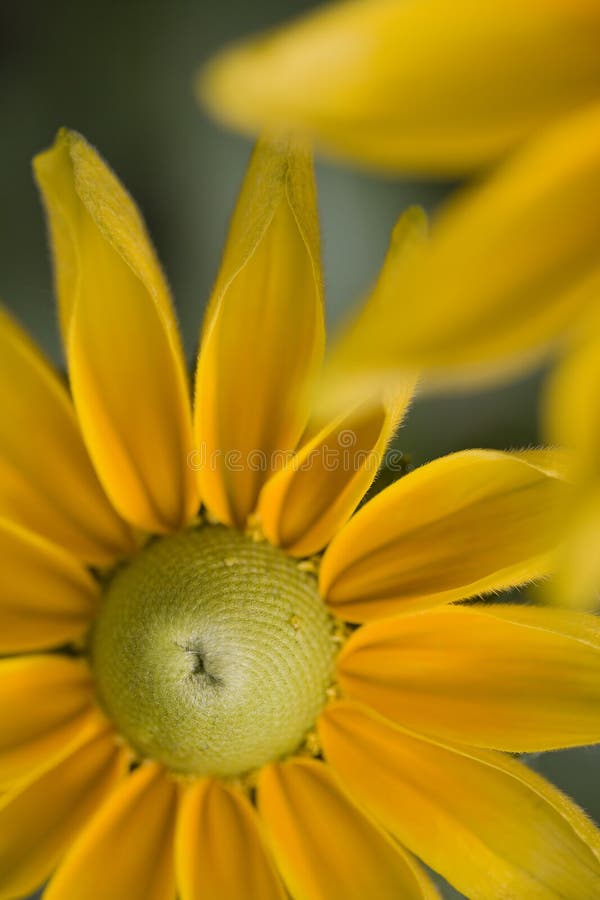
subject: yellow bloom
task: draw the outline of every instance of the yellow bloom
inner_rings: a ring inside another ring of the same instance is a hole
[[[396,171],[433,174],[463,173],[493,161],[548,122],[600,97],[600,8],[596,0],[506,0],[498,4],[464,0],[366,0],[332,3],[281,29],[226,50],[207,66],[198,85],[204,101],[218,118],[250,133],[277,125],[308,134],[329,154],[373,167]]]
[[[563,505],[570,495],[556,452],[464,451],[416,469],[352,514],[369,485],[414,390],[409,378],[375,403],[348,406],[326,422],[310,415],[310,400],[324,341],[316,204],[310,163],[304,151],[282,144],[259,144],[240,197],[202,337],[193,418],[169,295],[139,215],[116,179],[81,137],[65,132],[34,164],[49,219],[72,400],[56,374],[7,315],[0,320],[0,389],[5,411],[0,424],[0,545],[5,570],[0,602],[0,670],[0,834],[0,898],[23,896],[51,876],[45,900],[246,898],[425,898],[438,896],[413,852],[472,898],[594,898],[600,893],[600,836],[578,808],[528,768],[504,753],[581,745],[600,739],[600,625],[586,614],[479,603],[451,604],[543,576],[551,567]],[[398,262],[393,246],[380,283]]]

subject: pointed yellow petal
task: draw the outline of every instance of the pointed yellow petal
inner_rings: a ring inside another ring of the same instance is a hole
[[[285,895],[273,865],[264,848],[256,814],[247,800],[240,792],[218,781],[210,779],[198,782],[187,791],[182,800],[178,820],[176,844],[176,859],[179,891],[183,900],[197,900],[202,897],[224,900],[241,900],[245,897],[261,900],[284,900]]]
[[[537,751],[600,742],[600,621],[592,616],[551,609],[538,609],[512,605],[448,606],[368,625],[353,634],[338,659],[338,680],[343,691],[401,725],[443,739],[516,752]]]
[[[373,289],[357,315],[349,321],[332,343],[327,355],[317,397],[318,411],[329,412],[354,405],[359,401],[369,404],[380,397],[382,391],[393,392],[399,383],[416,383],[417,369],[410,364],[401,366],[398,359],[378,358],[371,350],[369,343],[373,330],[377,341],[384,321],[394,329],[412,302],[410,288],[415,270],[420,264],[427,247],[428,221],[424,210],[419,207],[410,207],[401,214],[392,230],[389,246],[378,278]]]
[[[332,4],[279,31],[228,49],[208,65],[198,86],[203,100],[217,117],[248,132],[279,125],[309,133],[326,152],[364,164],[390,170],[433,173],[460,173],[496,158],[544,122],[599,95],[600,91],[600,11],[593,0],[505,0],[500,4],[481,3],[477,0],[453,0],[451,11],[446,1],[355,0]]]
[[[0,515],[65,546],[87,563],[105,565],[133,549],[133,536],[111,507],[99,483],[88,456],[68,393],[46,359],[5,311],[0,307],[0,478]]]
[[[394,396],[377,404],[369,403],[337,417],[318,430],[315,436],[306,442],[285,467],[266,484],[261,495],[258,510],[263,531],[268,540],[283,547],[292,555],[307,556],[321,550],[348,519],[372,483],[381,465],[388,444],[399,426],[413,393],[416,379],[407,377]]]
[[[400,846],[396,844],[346,797],[326,765],[309,760],[295,759],[286,764],[274,764],[262,770],[258,788],[259,811],[269,833],[273,849],[289,890],[296,900],[331,900],[338,897],[347,900],[364,900],[367,896],[383,900],[436,900],[439,895],[417,864]]]
[[[575,452],[582,477],[600,476],[600,407],[598,400],[600,389],[600,334],[593,332],[591,337],[584,341],[579,340],[552,374],[544,398],[544,421],[549,439]]]
[[[508,453],[486,450],[469,450],[449,455],[419,468],[385,490],[364,506],[333,540],[323,558],[320,575],[321,592],[336,613],[351,621],[370,620],[478,595],[524,583],[548,573],[561,532],[562,513],[570,491],[564,482],[549,475],[542,468]]]
[[[88,667],[81,661],[55,655],[46,655],[0,660],[0,720],[2,724],[0,735],[0,787],[4,788],[32,773],[40,767],[48,767],[53,761],[69,750],[69,746],[83,741],[90,730],[97,730],[100,713],[94,709],[93,685]]]
[[[408,733],[346,701],[328,707],[322,716],[319,729],[326,757],[352,795],[375,815],[392,834],[464,894],[481,900],[512,900],[517,897],[539,900],[594,900],[600,893],[600,835],[582,812],[555,788],[522,764],[503,754],[438,743]]]
[[[600,266],[597,250],[597,235],[600,229],[600,105],[596,104],[567,119],[528,145],[480,186],[463,192],[450,202],[433,223],[428,247],[412,270],[388,279],[378,305],[365,311],[334,351],[337,374],[371,382],[377,373],[426,368],[434,385],[502,376],[528,366],[577,327],[578,318],[595,308],[600,290]]]
[[[113,734],[105,730],[36,780],[0,799],[0,832],[2,836],[0,851],[0,900],[11,900],[16,896],[27,896],[46,879],[96,808],[105,798],[125,771],[123,754],[118,752]]]
[[[177,788],[155,764],[144,764],[110,795],[75,843],[43,894],[44,900],[81,900],[85,897],[120,898],[131,900],[175,900],[176,893],[173,860],[173,833],[175,821]]]
[[[59,547],[28,531],[0,518],[0,557],[3,562],[2,583],[0,587],[0,653],[12,653],[52,647],[81,638],[89,627],[99,594],[98,585],[78,561]]]
[[[553,600],[573,608],[596,609],[600,601],[600,494],[600,416],[598,400],[600,389],[600,336],[596,326],[576,343],[551,376],[544,399],[543,416],[547,435],[550,439],[570,448],[576,460],[577,493],[566,529],[566,540],[564,550],[559,560],[558,573],[551,586]]]
[[[577,494],[577,500],[566,523],[566,535],[564,544],[557,558],[557,571],[548,586],[548,593],[553,602],[575,609],[597,611],[600,607],[600,555],[598,551],[600,544],[600,480],[596,480],[581,484]]]
[[[253,155],[233,218],[220,271],[205,322],[196,380],[196,462],[203,501],[221,521],[242,526],[255,506],[261,487],[273,470],[281,466],[298,441],[306,423],[311,384],[321,360],[324,338],[317,207],[311,160],[303,148],[291,144],[260,142]]]
[[[54,254],[55,276],[62,329],[74,399],[87,447],[105,490],[119,513],[141,529],[162,532],[180,527],[192,517],[197,507],[195,480],[187,460],[192,444],[187,378],[168,290],[138,211],[118,180],[80,135],[61,130],[53,147],[36,157],[34,167],[47,213]]]

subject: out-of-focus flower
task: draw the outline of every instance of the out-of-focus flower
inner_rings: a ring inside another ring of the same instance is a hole
[[[491,162],[555,118],[600,97],[600,5],[594,0],[503,0],[502,4],[469,0],[352,0],[325,6],[293,24],[226,50],[205,68],[198,85],[203,100],[217,117],[250,133],[276,126],[307,133],[326,152],[359,163],[394,171],[435,174],[463,173]]]
[[[328,421],[310,421],[310,397],[324,342],[316,201],[309,158],[289,145],[261,143],[253,157],[236,210],[202,337],[193,415],[168,291],[138,212],[118,181],[81,137],[64,131],[35,165],[50,222],[60,314],[73,396],[11,318],[0,318],[0,546],[3,561],[0,612],[0,661],[0,898],[22,897],[51,875],[46,899],[223,900],[333,899],[433,900],[437,895],[413,852],[472,897],[596,899],[600,892],[600,835],[581,811],[543,779],[505,753],[587,744],[600,738],[600,625],[594,617],[570,612],[458,601],[541,577],[552,568],[563,504],[571,495],[553,451],[510,453],[476,450],[454,454],[416,469],[351,515],[368,487],[414,390],[410,377],[369,407],[350,405]],[[403,246],[398,233],[382,275],[383,285]]]

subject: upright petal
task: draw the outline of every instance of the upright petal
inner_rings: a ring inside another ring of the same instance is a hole
[[[557,575],[551,586],[553,597],[558,603],[576,608],[595,609],[600,605],[600,490],[600,414],[598,400],[600,389],[600,334],[597,325],[579,338],[551,376],[544,399],[543,416],[546,432],[549,439],[569,448],[573,453],[576,465],[577,493],[565,530],[567,539],[559,562]]]
[[[284,764],[274,764],[262,770],[258,788],[259,811],[269,833],[273,849],[291,895],[297,900],[329,900],[342,897],[346,900],[364,900],[367,896],[383,900],[436,900],[439,895],[425,874],[411,857],[350,801],[341,789],[328,766],[313,761],[296,759]]]
[[[28,782],[0,799],[0,900],[11,900],[16,896],[27,896],[48,877],[86,822],[124,773],[124,754],[117,749],[113,734],[105,730],[32,782]]]
[[[272,477],[263,488],[258,509],[261,525],[268,540],[296,556],[308,556],[321,550],[348,519],[377,475],[389,443],[400,424],[413,393],[416,379],[408,376],[394,395],[375,403],[367,402],[335,418],[317,430],[281,470]]]
[[[261,900],[285,900],[286,896],[272,862],[265,849],[260,831],[260,824],[252,807],[241,793],[212,778],[196,783],[188,789],[182,800],[178,821],[176,845],[176,859],[181,900],[199,900],[204,897],[222,900],[241,900],[245,897]]]
[[[600,227],[600,104],[595,104],[566,119],[530,143],[481,184],[457,194],[433,221],[429,245],[413,269],[389,278],[377,306],[366,309],[333,351],[339,373],[369,381],[378,373],[426,368],[432,380],[438,378],[446,389],[451,381],[498,377],[532,364],[540,355],[577,328],[579,318],[595,308],[600,291],[600,265],[596,240]]]
[[[492,751],[479,751],[417,737],[346,701],[330,706],[321,717],[319,729],[326,757],[353,797],[371,811],[394,836],[462,892],[478,900],[511,900],[528,897],[537,900],[594,900],[600,894],[600,835],[581,810],[542,778],[512,758]]]
[[[428,218],[421,207],[409,207],[399,217],[392,231],[385,259],[374,287],[358,314],[351,318],[334,340],[327,354],[317,397],[318,411],[330,412],[362,401],[367,405],[380,397],[382,391],[396,392],[398,384],[416,384],[418,372],[414,364],[371,353],[370,340],[377,342],[378,331],[385,327],[383,323],[387,322],[389,328],[401,327],[400,323],[405,314],[409,315],[413,300],[411,290],[414,274],[421,264],[428,247]]]
[[[383,491],[361,509],[333,540],[323,558],[320,575],[321,592],[335,612],[351,621],[370,620],[487,593],[527,582],[550,572],[553,565],[552,555],[561,540],[562,515],[571,490],[563,480],[548,474],[546,454],[541,450],[541,468],[531,462],[534,450],[524,459],[509,453],[487,450],[473,450],[454,453],[417,469]]]
[[[82,137],[73,132],[60,131],[53,147],[36,157],[34,167],[47,213],[54,256],[55,276],[61,322],[75,404],[88,450],[107,494],[122,517],[143,530],[163,532],[178,528],[192,517],[198,505],[195,480],[187,459],[192,443],[187,376],[168,290],[138,210],[117,179]]]
[[[90,732],[97,733],[99,720],[104,721],[99,712],[94,709],[93,685],[88,667],[82,661],[54,655],[7,659],[0,661],[0,719],[3,723],[0,735],[0,788],[4,788],[51,765],[54,760],[59,759],[84,740]]]
[[[99,587],[83,565],[58,546],[27,530],[0,518],[0,557],[3,562],[3,574],[0,589],[0,654],[6,654],[53,647],[82,638],[90,625],[99,595]]]
[[[450,606],[367,625],[353,634],[338,659],[338,680],[344,693],[362,702],[401,725],[418,732],[453,741],[514,752],[546,750],[600,742],[600,621],[594,616],[557,610],[507,605],[476,605],[472,606]]]
[[[297,444],[307,420],[312,383],[321,360],[324,338],[317,207],[311,160],[302,147],[285,142],[262,141],[254,152],[233,218],[221,268],[206,317],[196,378],[196,455],[201,494],[209,509],[222,521],[242,527],[255,506],[261,486]]]
[[[87,563],[104,565],[131,551],[134,545],[132,534],[113,509],[100,485],[86,450],[69,395],[49,363],[10,316],[0,308],[0,486],[0,516],[34,531],[67,548]]]
[[[600,389],[600,331],[596,328],[588,331],[585,339],[579,338],[553,373],[548,384],[543,406],[544,424],[548,438],[560,446],[567,447],[575,454],[581,478],[600,478],[600,406],[597,399]]]
[[[367,165],[392,170],[432,173],[460,173],[495,159],[543,123],[600,95],[600,12],[594,0],[509,0],[496,5],[475,0],[454,0],[450,8],[445,0],[353,0],[329,5],[283,29],[227,50],[208,66],[198,86],[204,100],[217,117],[250,133],[274,126],[294,128],[311,135],[326,152]]]
[[[45,900],[80,900],[84,897],[119,898],[130,900],[175,900],[176,892],[173,859],[173,833],[175,821],[177,788],[155,764],[144,764],[109,796],[77,840],[52,879],[43,896]]]

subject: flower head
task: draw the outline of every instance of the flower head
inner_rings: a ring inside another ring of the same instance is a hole
[[[463,451],[410,472],[352,514],[368,489],[413,392],[414,377],[327,414],[310,411],[324,340],[315,191],[308,155],[290,143],[259,143],[241,193],[202,335],[192,415],[185,368],[166,285],[138,213],[115,177],[81,137],[65,131],[35,165],[49,221],[71,394],[10,317],[0,319],[0,392],[10,414],[0,421],[0,543],[7,573],[0,601],[0,707],[3,725],[0,741],[0,897],[23,896],[50,876],[46,900],[201,898],[432,898],[437,895],[414,853],[472,897],[596,897],[600,888],[600,837],[576,805],[505,753],[579,745],[600,739],[600,630],[593,616],[487,603],[451,604],[541,577],[551,569],[563,505],[571,494],[555,451]],[[401,228],[389,252],[379,287],[405,258]]]

